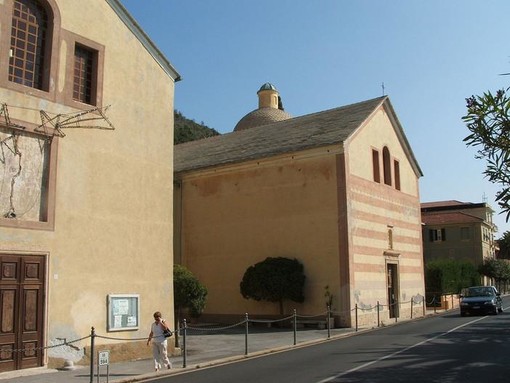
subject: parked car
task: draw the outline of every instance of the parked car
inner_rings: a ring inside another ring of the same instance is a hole
[[[460,310],[461,316],[465,316],[469,314],[492,314],[497,315],[498,313],[503,311],[502,306],[502,300],[500,294],[494,286],[475,286],[465,289],[460,296]]]

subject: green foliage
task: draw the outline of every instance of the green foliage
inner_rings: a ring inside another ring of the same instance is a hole
[[[430,261],[426,264],[425,273],[425,277],[426,291],[432,293],[439,293],[443,294],[448,293],[459,293],[461,289],[470,286],[479,284],[480,280],[480,276],[475,267],[472,263],[463,261],[444,259]]]
[[[283,314],[283,301],[288,300],[296,302],[304,302],[304,288],[305,278],[303,265],[296,259],[292,259],[281,257],[274,258],[269,257],[264,260],[248,268],[245,273],[240,284],[240,290],[243,297],[247,299],[262,300],[272,302],[278,302],[280,306],[280,313]]]
[[[496,91],[495,95],[488,91],[481,96],[472,96],[466,99],[467,107],[467,113],[463,119],[471,133],[463,140],[467,146],[472,146],[477,148],[476,158],[487,160],[487,165],[484,174],[491,182],[500,185],[501,190],[496,193],[496,201],[506,216],[507,222],[510,217],[510,104],[509,88]]]
[[[506,259],[510,259],[510,232],[506,231],[501,238],[497,240],[497,242],[499,246],[499,251],[498,258]]]
[[[495,259],[491,258],[492,259],[486,259],[483,264],[479,266],[479,270],[480,274],[487,276],[487,277],[495,279],[497,283],[504,281],[510,281],[510,265],[507,261],[499,259]]]
[[[202,312],[205,306],[207,294],[208,293],[206,287],[202,285],[199,281],[188,269],[181,265],[175,264],[173,269],[174,287],[174,307],[178,314],[176,317],[180,318],[181,310],[188,309],[193,317],[199,316]]]
[[[217,131],[204,125],[204,123],[198,124],[193,120],[188,119],[179,112],[174,110],[174,145],[197,140],[213,136],[220,135]]]

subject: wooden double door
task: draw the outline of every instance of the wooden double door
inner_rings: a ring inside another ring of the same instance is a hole
[[[0,372],[42,366],[44,353],[43,344],[45,292],[46,261],[44,256],[34,255],[6,255],[0,254]]]

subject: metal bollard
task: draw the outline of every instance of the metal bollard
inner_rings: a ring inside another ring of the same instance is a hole
[[[357,333],[358,329],[358,306],[359,305],[355,304],[355,330]]]
[[[90,383],[93,383],[94,369],[94,363],[95,343],[95,336],[96,336],[94,327],[91,327],[91,338],[90,357]]]
[[[183,341],[183,347],[182,351],[183,359],[183,368],[186,368],[187,366],[187,349],[186,340],[187,326],[187,322],[185,318],[183,321],[183,337],[182,335]]]
[[[297,343],[297,316],[296,309],[294,309],[293,314],[293,327],[294,343],[292,344],[296,345]]]
[[[248,313],[246,313],[245,316],[245,355],[248,355],[248,338],[249,324]]]
[[[331,330],[330,325],[331,313],[331,309],[329,305],[327,307],[327,321],[328,339],[332,338],[331,337]]]
[[[379,328],[380,326],[380,304],[378,300],[377,302],[377,324]]]

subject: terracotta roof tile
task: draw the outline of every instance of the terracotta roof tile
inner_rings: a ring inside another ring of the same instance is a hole
[[[460,212],[438,212],[436,213],[422,213],[422,222],[427,225],[452,224],[480,223],[484,221],[481,218]]]

